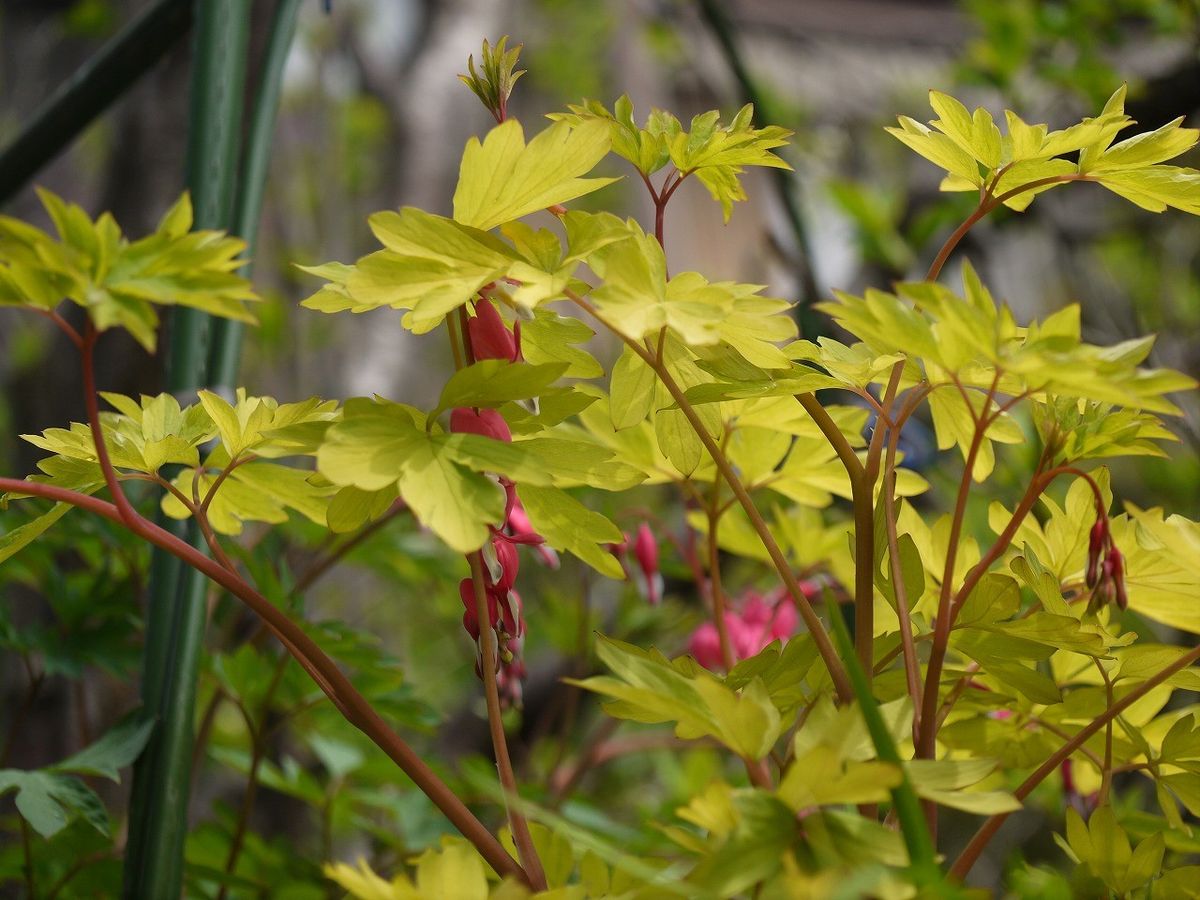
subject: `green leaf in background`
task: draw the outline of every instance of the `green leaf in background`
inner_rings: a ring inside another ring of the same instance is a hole
[[[116,326],[126,329],[147,351],[154,352],[159,319],[155,305],[180,305],[239,321],[254,322],[245,302],[259,300],[248,281],[238,274],[244,242],[214,230],[192,231],[192,208],[187,193],[166,213],[154,234],[132,243],[124,237],[112,216],[106,213],[94,221],[78,206],[67,203],[49,191],[39,189],[39,196],[57,231],[57,240],[39,229],[6,216],[0,216],[0,305],[19,305],[50,311],[64,298],[84,308],[99,332]]]
[[[146,715],[136,715],[128,718],[83,750],[49,767],[49,771],[66,772],[105,778],[119,782],[118,770],[131,765],[147,742],[154,727],[154,719]]]
[[[72,509],[71,505],[64,503],[56,503],[51,509],[24,524],[11,529],[0,535],[0,564],[14,555],[36,540],[68,512]]]
[[[13,790],[17,792],[15,800],[17,811],[35,831],[46,838],[52,837],[64,828],[74,816],[80,816],[102,834],[109,834],[108,817],[104,805],[96,795],[78,779],[42,770],[28,771],[6,769],[0,771],[0,796]]]
[[[108,816],[104,805],[97,795],[80,780],[68,773],[119,780],[118,770],[132,764],[145,745],[154,727],[154,719],[143,715],[134,715],[127,718],[98,740],[78,753],[53,765],[34,771],[8,769],[0,770],[0,796],[15,789],[17,811],[42,836],[48,838],[62,830],[74,816],[80,816],[102,834],[109,834]]]

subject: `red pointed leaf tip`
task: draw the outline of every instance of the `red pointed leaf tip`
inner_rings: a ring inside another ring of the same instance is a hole
[[[514,361],[518,359],[517,339],[513,332],[508,329],[493,303],[482,299],[476,304],[475,315],[468,321],[467,326],[473,352],[476,359],[500,359]]]
[[[495,410],[460,407],[452,410],[450,420],[450,430],[454,433],[470,433],[506,442],[511,442],[511,432],[504,418]]]

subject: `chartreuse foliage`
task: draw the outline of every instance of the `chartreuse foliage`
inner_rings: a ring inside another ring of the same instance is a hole
[[[503,110],[517,59],[501,43],[466,80],[502,122],[465,146],[450,218],[408,207],[369,218],[381,248],[355,262],[306,268],[327,283],[303,304],[325,313],[402,309],[401,326],[419,335],[445,324],[459,357],[431,409],[379,397],[285,403],[239,391],[232,401],[204,391],[188,406],[171,397],[110,396],[100,423],[119,480],[156,484],[168,516],[198,516],[222,536],[291,516],[349,533],[402,506],[454,554],[494,549],[519,499],[534,531],[604,575],[621,578],[623,531],[606,515],[637,485],[671,485],[686,499],[687,553],[700,597],[735,605],[733,581],[755,586],[797,572],[875,609],[858,638],[873,672],[845,648],[851,680],[799,588],[770,602],[808,612],[809,633],[739,646],[728,668],[602,636],[595,651],[605,670],[570,682],[600,697],[608,715],[641,726],[668,725],[690,748],[729,757],[670,799],[646,834],[596,812],[562,816],[510,796],[537,822],[532,833],[553,897],[908,896],[942,890],[915,799],[978,816],[1001,816],[1021,807],[1021,778],[1096,721],[1071,760],[1070,802],[1095,811],[1088,823],[1068,818],[1065,841],[1083,874],[1122,894],[1186,884],[1189,872],[1166,847],[1190,845],[1180,808],[1200,816],[1200,731],[1191,707],[1167,707],[1173,691],[1200,689],[1200,671],[1165,672],[1185,652],[1154,633],[1154,622],[1200,634],[1200,525],[1177,516],[1117,503],[1098,459],[1155,454],[1172,435],[1159,418],[1180,412],[1169,395],[1195,386],[1184,374],[1146,367],[1151,338],[1102,347],[1083,341],[1079,304],[1021,324],[965,264],[961,292],[929,280],[835,298],[822,306],[847,335],[798,340],[788,304],[751,285],[669,270],[660,239],[632,220],[562,207],[612,182],[592,173],[612,151],[644,175],[659,213],[680,182],[695,174],[729,217],[745,166],[787,167],[775,154],[788,132],[752,126],[749,106],[723,126],[716,110],[682,123],[658,110],[640,127],[628,101],[574,106],[532,137]],[[150,239],[126,245],[113,225],[48,199],[62,241],[5,219],[0,225],[0,297],[49,312],[62,296],[87,307],[97,329],[120,325],[152,344],[155,300],[240,316],[250,291],[231,274],[237,243],[216,235],[186,234],[186,200]],[[1200,212],[1199,174],[1162,164],[1194,145],[1198,134],[1178,124],[1114,144],[1128,122],[1119,90],[1100,116],[1055,133],[1008,113],[1005,137],[988,115],[935,92],[933,130],[904,117],[896,136],[949,172],[945,188],[980,190],[979,216],[1002,202],[1021,210],[1037,192],[1071,180],[1094,180],[1143,207]],[[357,897],[519,897],[529,892],[511,880],[495,884],[472,846],[447,838],[388,882],[366,865],[330,864],[328,875]],[[957,450],[967,464],[954,512],[942,514],[922,475],[905,467],[899,431],[912,414],[929,415],[940,451]],[[105,485],[90,428],[77,424],[26,438],[49,453],[34,480],[92,494]],[[974,493],[1011,444],[1035,445],[1028,490],[994,502]],[[1137,827],[1170,835],[1130,844],[1131,805],[1112,802],[1114,769],[1151,786],[1158,806]],[[240,697],[269,674],[251,652],[219,660],[225,691]],[[315,736],[309,742],[330,773],[351,771],[355,752]],[[261,779],[310,799],[321,794],[299,774],[267,766]],[[0,542],[0,558],[29,544],[62,508]],[[707,542],[740,560],[719,588]],[[612,333],[621,352],[592,354],[593,328]],[[466,336],[487,327],[494,347],[485,354]],[[523,220],[546,209],[558,218],[546,228]],[[638,636],[614,615],[605,627],[625,637]],[[834,500],[853,499],[853,524]],[[619,853],[600,831],[628,839]],[[648,178],[671,166],[658,190]]]
[[[1005,110],[1006,134],[1002,134],[991,114],[981,107],[971,112],[959,101],[939,91],[930,91],[930,103],[938,117],[928,127],[907,116],[899,117],[900,126],[886,129],[906,145],[947,172],[941,189],[951,191],[985,191],[1016,211],[1026,210],[1035,195],[1070,180],[1094,181],[1143,208],[1157,213],[1171,207],[1195,214],[1200,213],[1200,172],[1193,169],[1162,164],[1192,148],[1200,137],[1200,131],[1182,127],[1182,116],[1151,132],[1143,132],[1113,143],[1120,132],[1136,123],[1124,113],[1126,90],[1124,85],[1111,96],[1100,115],[1065,129],[1049,132],[1047,125],[1029,125],[1011,110]]]
[[[550,117],[580,125],[592,121],[607,122],[611,130],[613,152],[629,162],[644,176],[652,175],[669,165],[680,179],[694,174],[721,206],[725,222],[730,219],[733,203],[748,199],[739,179],[747,165],[786,169],[792,168],[772,151],[786,144],[791,132],[777,126],[754,128],[752,124],[753,105],[744,105],[727,125],[721,124],[719,111],[713,110],[693,117],[686,132],[676,116],[661,110],[654,109],[642,127],[636,123],[630,98],[624,94],[615,104],[611,112],[599,102],[590,100],[570,107],[570,114],[558,114]]]
[[[154,351],[159,319],[155,305],[182,305],[227,318],[254,322],[244,302],[258,299],[247,281],[236,273],[245,263],[239,256],[245,243],[216,231],[192,231],[192,206],[186,193],[163,217],[154,234],[130,243],[110,214],[104,214],[94,221],[81,209],[44,190],[38,192],[57,233],[57,239],[39,229],[8,216],[0,216],[0,306],[21,306],[49,312],[65,299],[85,308],[93,325],[100,332],[116,326],[126,330],[147,350]]]

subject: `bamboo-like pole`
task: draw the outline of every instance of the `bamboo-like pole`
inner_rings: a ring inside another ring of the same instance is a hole
[[[180,897],[191,761],[196,684],[205,628],[205,579],[195,570],[183,567],[176,558],[156,549],[152,564],[142,688],[144,705],[158,716],[158,726],[135,768],[124,879],[125,897]],[[251,0],[196,0],[187,173],[197,228],[230,229],[234,207]],[[166,389],[178,395],[188,395],[207,384],[208,316],[196,310],[175,306],[170,317]],[[199,549],[205,545],[193,521],[170,529]]]
[[[257,236],[268,172],[272,143],[280,101],[285,63],[295,34],[298,15],[302,0],[279,0],[275,10],[248,127],[231,231],[247,243],[246,255],[251,261],[241,271],[248,277],[256,252]],[[216,319],[213,324],[208,364],[208,382],[211,389],[223,395],[232,393],[237,379],[244,331],[243,323],[228,319]]]

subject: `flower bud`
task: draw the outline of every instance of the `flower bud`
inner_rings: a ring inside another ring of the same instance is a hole
[[[785,599],[776,606],[769,628],[769,635],[771,639],[787,640],[795,633],[798,623],[798,614],[794,605],[790,599]]]
[[[1104,547],[1108,537],[1107,524],[1105,518],[1098,518],[1091,530],[1089,536],[1089,547],[1085,581],[1088,588],[1095,588],[1100,576],[1100,562]]]
[[[659,572],[659,556],[657,540],[648,524],[644,522],[639,526],[633,549],[644,579],[644,592],[649,603],[655,605],[661,600],[663,587],[662,578]]]
[[[492,546],[498,566],[498,576],[494,582],[498,594],[506,594],[514,586],[519,566],[519,555],[514,544],[500,537],[495,537],[492,542]]]
[[[467,324],[467,328],[472,350],[476,360],[495,359],[514,361],[518,358],[516,339],[514,333],[507,328],[493,303],[487,300],[479,300],[476,304],[474,317],[470,318]]]
[[[711,622],[705,622],[696,628],[689,641],[689,652],[701,666],[711,671],[719,670],[723,664],[719,636],[715,625]]]
[[[511,442],[511,432],[505,420],[495,409],[475,409],[467,407],[459,407],[452,410],[450,420],[450,430],[454,433],[465,433],[474,434],[505,442]]]
[[[1114,545],[1110,550],[1105,563],[1106,569],[1111,570],[1111,577],[1115,601],[1118,607],[1123,611],[1129,607],[1125,585],[1125,570],[1123,560],[1123,556]]]

